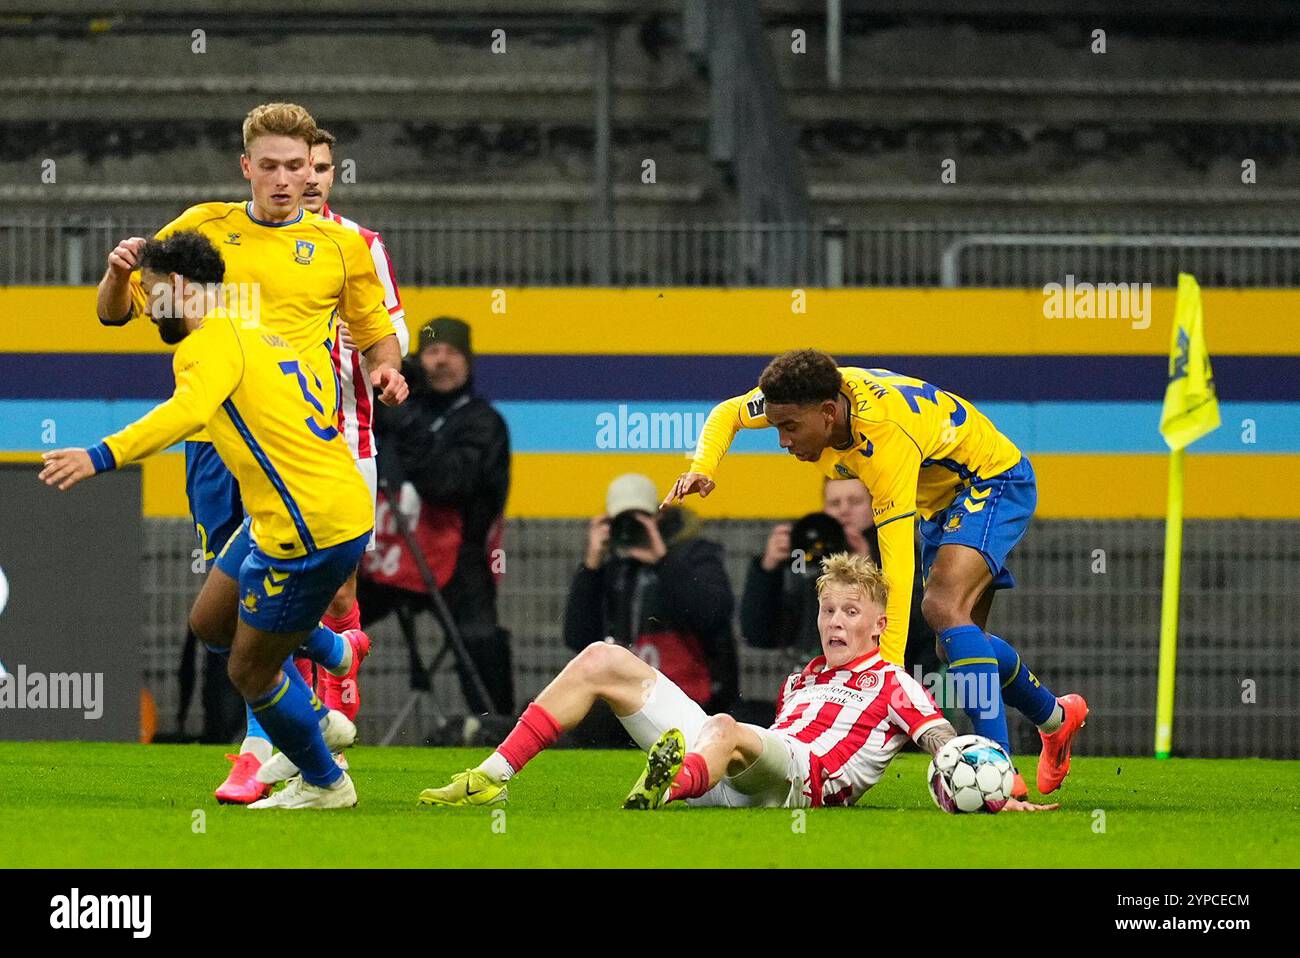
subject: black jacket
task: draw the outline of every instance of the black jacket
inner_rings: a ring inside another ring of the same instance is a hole
[[[734,595],[723,564],[723,546],[705,539],[683,537],[668,543],[668,552],[656,566],[647,566],[630,559],[610,559],[595,571],[580,566],[572,582],[565,610],[564,641],[574,651],[609,637],[629,646],[642,634],[669,629],[692,633],[697,639],[711,679],[712,697],[703,705],[708,712],[726,711],[734,703],[739,691],[737,652],[732,623]],[[635,628],[629,622],[629,609],[636,613]]]
[[[439,394],[431,390],[417,358],[407,358],[402,369],[411,389],[406,403],[393,407],[376,404],[376,427],[379,477],[396,491],[403,480],[410,482],[427,505],[455,509],[462,517],[463,535],[449,592],[468,593],[467,597],[494,602],[495,588],[490,569],[487,540],[491,525],[504,510],[510,482],[510,438],[504,419],[487,401],[473,394],[472,380],[455,393]]]
[[[806,643],[792,642],[790,634],[783,634],[782,621],[785,598],[785,567],[779,567],[770,573],[761,567],[761,554],[753,557],[747,568],[740,613],[741,632],[745,641],[754,648],[775,649],[788,647],[796,657],[809,659],[821,654],[819,642],[815,639],[815,629],[803,629],[804,633],[814,637]],[[908,668],[920,663],[924,671],[937,671],[939,664],[934,646],[935,636],[920,612],[923,591],[919,574],[915,579],[905,659]],[[872,527],[864,532],[872,558],[879,564],[879,549],[876,529]],[[815,618],[815,602],[809,613]]]

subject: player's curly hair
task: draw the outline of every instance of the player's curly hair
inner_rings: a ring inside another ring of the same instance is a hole
[[[842,378],[834,358],[814,348],[786,352],[771,360],[760,376],[759,385],[767,404],[813,405],[836,399],[841,388]]]
[[[315,144],[318,128],[312,115],[300,105],[283,102],[276,102],[256,106],[245,116],[242,131],[245,154],[249,151],[251,145],[258,137],[266,135],[281,135],[303,140],[310,146]]]
[[[817,579],[817,590],[819,597],[828,586],[841,585],[859,588],[866,597],[883,609],[887,605],[889,585],[886,575],[869,557],[849,552],[839,552],[822,559],[823,574]]]
[[[149,239],[143,248],[140,262],[142,270],[166,275],[177,273],[189,281],[200,283],[220,283],[224,280],[225,263],[217,247],[206,237],[196,231],[180,231],[161,240]]]
[[[310,142],[311,146],[325,145],[330,147],[332,151],[337,141],[335,135],[331,132],[321,127],[317,127],[315,135]]]

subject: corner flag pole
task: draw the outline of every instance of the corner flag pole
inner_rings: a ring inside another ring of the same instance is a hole
[[[1168,382],[1161,415],[1160,432],[1170,450],[1155,731],[1155,754],[1158,759],[1168,759],[1172,750],[1184,506],[1184,479],[1185,447],[1220,426],[1218,403],[1204,332],[1202,297],[1194,276],[1180,272],[1171,341]]]
[[[1184,495],[1184,449],[1170,451],[1162,592],[1155,741],[1155,754],[1158,759],[1168,759],[1171,750],[1178,632]]]

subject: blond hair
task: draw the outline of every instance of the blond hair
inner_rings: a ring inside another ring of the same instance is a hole
[[[260,105],[250,110],[244,120],[242,129],[245,154],[250,150],[252,144],[258,137],[266,135],[281,135],[303,140],[309,147],[314,144],[318,131],[315,120],[305,108],[293,103],[276,102]]]
[[[858,588],[865,597],[883,609],[887,606],[889,583],[884,573],[869,557],[849,552],[839,552],[822,559],[823,574],[817,579],[817,590],[819,598],[826,588],[833,585],[840,585]]]

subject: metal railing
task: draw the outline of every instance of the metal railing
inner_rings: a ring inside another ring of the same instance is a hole
[[[403,286],[539,286],[855,286],[929,287],[938,286],[1038,287],[1071,274],[1085,279],[1174,285],[1178,270],[1193,271],[1204,284],[1223,287],[1300,287],[1300,220],[1181,221],[1029,220],[992,222],[900,221],[865,224],[728,224],[448,223],[411,219],[369,224],[382,231]],[[123,236],[152,234],[164,221],[146,222],[140,215],[80,217],[64,214],[0,218],[0,285],[80,285],[98,282],[107,253]]]
[[[1179,271],[1191,272],[1208,285],[1271,287],[1296,285],[1300,278],[1300,237],[1085,234],[974,234],[954,239],[941,254],[940,284],[948,289],[960,286],[1031,286],[1056,281],[1068,273],[1100,278],[1173,286]]]
[[[1149,754],[1153,744],[1164,525],[1156,520],[1044,520],[1035,522],[1014,555],[1019,587],[997,598],[989,624],[1017,647],[1036,674],[1058,693],[1077,691],[1087,696],[1093,714],[1077,748],[1088,754]],[[1186,525],[1175,744],[1181,755],[1300,758],[1300,651],[1300,521],[1197,520]],[[512,520],[503,539],[507,567],[498,592],[501,623],[511,630],[516,699],[521,703],[537,693],[572,655],[562,642],[563,607],[587,532],[584,520]],[[191,572],[192,526],[184,519],[147,519],[143,579],[149,610],[142,647],[147,682],[158,702],[161,729],[172,730],[179,686],[175,675],[188,607],[203,578]],[[391,618],[368,629],[375,643],[365,666],[365,704],[359,720],[368,739],[376,742],[409,694],[408,660],[401,636]],[[747,565],[764,543],[771,524],[760,519],[706,522],[701,534],[722,544],[729,576],[738,602]],[[779,682],[794,666],[788,655],[741,646],[741,694],[754,703],[772,703]],[[456,676],[448,670],[434,682],[434,694],[444,712],[465,711]],[[1031,723],[1012,713],[1012,743],[1018,753],[1036,753],[1039,739]],[[426,656],[432,654],[437,629],[426,615],[419,620]],[[1096,572],[1095,554],[1105,550],[1106,572]],[[1242,695],[1249,679],[1252,695]]]

